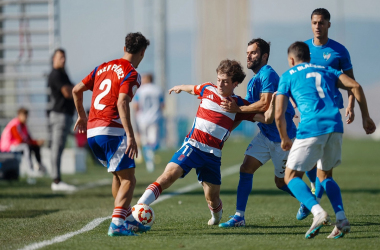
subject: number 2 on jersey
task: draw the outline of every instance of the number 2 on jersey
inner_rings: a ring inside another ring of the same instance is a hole
[[[100,110],[102,110],[107,106],[103,104],[100,104],[101,99],[109,93],[111,89],[111,81],[110,79],[106,79],[102,81],[99,87],[100,90],[103,90],[105,86],[107,86],[106,87],[105,91],[101,92],[96,98],[94,102],[94,105],[95,109]]]
[[[321,86],[321,75],[317,72],[311,72],[306,75],[306,79],[307,78],[315,77],[315,82],[316,88],[318,92],[319,97],[321,98],[325,98],[325,95]]]

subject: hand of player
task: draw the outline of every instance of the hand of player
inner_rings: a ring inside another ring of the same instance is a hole
[[[86,133],[87,127],[87,119],[88,121],[87,117],[85,118],[78,117],[78,118],[74,126],[74,132],[78,127],[78,132],[81,133]]]
[[[125,153],[129,158],[133,159],[135,156],[137,159],[138,155],[138,149],[136,141],[134,137],[128,136],[127,137],[127,147]]]
[[[369,117],[365,118],[363,118],[363,127],[366,132],[366,134],[371,134],[375,132],[376,128],[376,126],[372,119]]]
[[[287,139],[283,139],[281,142],[281,148],[285,151],[289,151],[291,148],[293,143],[291,139],[289,138],[285,138]]]
[[[182,89],[181,90],[180,86],[175,86],[169,90],[169,94],[171,94],[172,90],[173,91],[178,94],[181,93]]]
[[[346,121],[347,124],[351,124],[354,120],[355,117],[354,108],[350,107],[347,107],[346,111],[345,116],[348,117]]]
[[[238,113],[240,110],[239,106],[236,103],[233,99],[227,98],[229,99],[225,98],[227,99],[222,99],[220,106],[222,107],[222,109],[228,112],[233,113]]]

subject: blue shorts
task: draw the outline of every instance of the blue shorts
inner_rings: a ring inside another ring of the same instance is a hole
[[[207,182],[216,185],[221,185],[221,175],[220,171],[221,163],[221,157],[218,157],[211,153],[206,153],[195,147],[189,144],[185,144],[175,153],[170,161],[179,165],[184,171],[182,178],[186,176],[191,170],[195,167],[199,182]]]
[[[127,137],[125,136],[98,135],[93,137],[88,138],[88,144],[97,158],[108,170],[108,172],[112,172],[119,171],[124,169],[135,168],[135,164],[134,159],[129,158],[125,153],[127,147],[126,143]]]

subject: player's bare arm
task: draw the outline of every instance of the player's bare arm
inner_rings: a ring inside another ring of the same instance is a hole
[[[289,98],[283,95],[277,95],[276,100],[277,106],[276,104],[275,111],[275,119],[278,130],[280,135],[281,141],[281,146],[284,151],[289,151],[292,145],[292,141],[289,137],[287,133],[287,126],[285,117],[285,113],[287,108]]]
[[[124,93],[120,93],[118,99],[117,106],[120,118],[127,137],[127,148],[125,152],[125,154],[127,154],[129,158],[133,159],[134,157],[138,157],[138,153],[137,144],[135,139],[133,130],[130,117],[130,109],[129,104],[131,100],[131,99],[128,95]]]
[[[169,90],[169,94],[174,91],[177,94],[182,93],[180,92],[184,91],[190,94],[195,95],[194,90],[195,85],[178,85],[176,86],[175,86]]]
[[[61,92],[63,96],[67,99],[72,99],[73,97],[72,93],[73,87],[70,85],[65,85],[61,88]]]
[[[347,124],[349,124],[353,122],[355,118],[354,108],[355,104],[355,98],[351,90],[347,90],[348,94],[348,104],[346,109],[345,116],[348,117],[346,121]],[[351,78],[355,80],[353,70],[354,69],[350,69],[342,72]]]
[[[270,105],[268,109],[264,114],[260,113],[258,113],[254,116],[253,120],[259,122],[266,124],[270,124],[274,121],[275,115],[276,97],[276,91],[272,96],[272,101],[271,99]]]
[[[235,101],[227,100],[228,99],[222,100],[220,107],[221,106],[225,111],[229,112],[234,113],[263,113],[268,110],[272,97],[273,93],[262,93],[260,96],[260,100],[256,102],[249,105],[243,106],[238,106]]]
[[[87,129],[87,116],[85,110],[83,106],[83,92],[88,90],[86,86],[81,82],[80,81],[72,90],[72,98],[73,96],[75,106],[78,113],[78,118],[74,126],[74,131],[78,128],[79,133],[85,133]]]
[[[339,75],[339,81],[337,82],[337,86],[342,89],[351,90],[357,101],[359,105],[362,115],[363,127],[367,134],[371,134],[376,131],[376,126],[372,119],[370,117],[367,104],[365,95],[363,90],[360,84],[355,81],[355,80],[344,74]]]

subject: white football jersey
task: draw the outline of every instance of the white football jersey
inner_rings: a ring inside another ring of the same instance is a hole
[[[134,101],[138,103],[139,108],[136,114],[137,123],[141,126],[147,125],[158,122],[162,115],[161,108],[163,101],[163,94],[159,86],[152,84],[142,84],[136,93],[135,98],[134,96]]]

